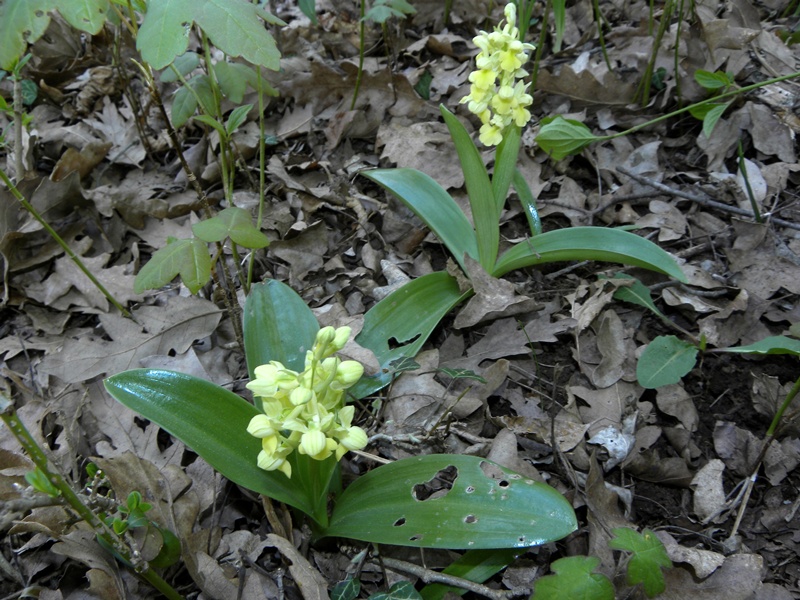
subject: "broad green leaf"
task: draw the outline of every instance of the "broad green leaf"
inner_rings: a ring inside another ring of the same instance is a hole
[[[703,132],[708,139],[711,135],[716,124],[730,105],[732,104],[729,101],[728,103],[718,104],[715,103],[711,105],[711,109],[707,112],[703,118]]]
[[[589,144],[602,138],[595,136],[586,125],[577,120],[565,119],[561,116],[557,116],[542,118],[540,131],[535,140],[538,145],[555,160],[560,160],[572,154],[576,154]]]
[[[233,110],[226,121],[226,131],[229,137],[237,130],[246,119],[249,112],[254,106],[251,104],[246,104],[237,107]]]
[[[188,81],[190,87],[194,92],[203,110],[206,114],[214,116],[219,113],[214,93],[211,84],[210,79],[207,75],[203,74],[194,77]]]
[[[197,0],[149,0],[148,8],[138,32],[136,42],[137,49],[144,60],[157,70],[163,69],[175,60],[177,56],[184,54],[188,47],[189,34],[194,10],[198,4]]]
[[[478,252],[478,261],[485,270],[489,271],[497,258],[499,242],[499,210],[496,205],[492,184],[478,150],[468,133],[458,118],[440,104],[440,110],[454,142],[464,176],[476,233]]]
[[[306,352],[312,348],[317,333],[320,327],[312,312],[299,295],[287,285],[272,278],[264,282],[253,285],[245,302],[243,318],[243,328],[246,358],[250,377],[254,377],[254,368],[273,360],[280,362],[289,369],[300,372],[304,369]]]
[[[526,478],[479,457],[462,455],[428,455],[407,458],[377,468],[358,478],[337,501],[326,535],[343,537],[372,542],[417,547],[463,549],[496,548],[519,548],[542,544],[560,539],[577,529],[576,517],[570,503],[552,487]],[[423,495],[424,485],[433,483],[445,486],[431,495]]]
[[[466,272],[463,262],[464,253],[478,261],[478,250],[476,234],[468,220],[452,197],[430,176],[415,169],[401,168],[372,170],[361,173],[366,177],[376,182],[399,199],[421,219],[445,245],[461,267]]]
[[[771,336],[749,345],[744,346],[730,347],[717,350],[719,352],[735,353],[754,354],[789,354],[800,355],[800,340],[783,336]]]
[[[649,289],[641,281],[630,275],[622,273],[618,273],[614,275],[614,279],[633,280],[632,285],[625,287],[619,287],[614,294],[614,299],[628,302],[648,309],[663,320],[667,318],[658,308],[654,303]]]
[[[496,205],[496,213],[498,221],[504,207],[510,186],[515,179],[517,161],[519,152],[521,135],[521,129],[513,124],[504,131],[503,140],[497,148],[494,168],[491,181]]]
[[[405,0],[376,0],[373,6],[365,15],[363,20],[367,21],[371,21],[382,24],[392,17],[404,18],[408,15],[416,13],[416,9]]]
[[[183,442],[218,471],[233,482],[255,492],[288,504],[310,514],[313,508],[298,485],[280,472],[267,472],[257,467],[256,459],[261,447],[261,441],[247,433],[246,428],[253,416],[258,414],[256,408],[235,394],[219,386],[192,376],[164,370],[138,369],[124,372],[106,379],[104,385],[112,397],[149,420],[153,421]]]
[[[194,11],[196,22],[209,37],[212,43],[230,57],[242,57],[251,63],[276,71],[280,68],[280,54],[274,39],[265,26],[256,5],[246,0],[195,0],[196,7]]]
[[[169,69],[165,69],[160,76],[160,81],[164,83],[176,82],[179,78],[178,75],[185,77],[187,75],[197,68],[200,62],[199,54],[192,52],[185,52],[174,60]]]
[[[582,556],[573,556],[556,560],[551,565],[551,569],[557,574],[546,576],[536,580],[533,594],[530,600],[614,600],[615,592],[613,584],[605,575],[593,572],[600,565],[600,559],[596,557]]]
[[[663,386],[678,383],[695,365],[698,348],[692,344],[681,340],[674,335],[656,337],[645,349],[638,360],[636,374],[640,385],[647,389],[653,389]]]
[[[355,600],[360,592],[361,584],[359,579],[349,576],[346,579],[335,584],[330,594],[331,600]]]
[[[178,275],[192,294],[197,293],[209,280],[211,273],[211,259],[206,244],[197,239],[174,240],[163,248],[156,251],[136,276],[133,290],[138,294],[148,289],[157,289],[167,284]]]
[[[411,582],[407,581],[400,581],[393,584],[387,592],[383,592],[372,594],[369,598],[369,600],[422,600],[422,598],[416,590]]]
[[[154,523],[150,525],[161,535],[162,541],[162,545],[160,550],[156,557],[148,561],[149,567],[161,568],[165,568],[177,563],[180,559],[182,550],[180,539],[169,529],[161,527]]]
[[[444,272],[434,272],[411,281],[382,300],[365,313],[363,328],[356,340],[360,345],[374,351],[382,370],[371,377],[364,377],[349,391],[355,398],[362,398],[380,389],[389,383],[393,376],[392,363],[397,359],[415,356],[444,316],[469,296],[471,292],[462,293],[454,277]]]
[[[106,21],[107,12],[109,8],[109,0],[71,0],[58,2],[57,7],[60,14],[71,26],[79,30],[93,34],[97,34],[102,28]]]
[[[235,104],[241,104],[246,91],[248,82],[252,79],[253,74],[252,70],[249,66],[239,63],[232,63],[221,61],[214,65],[214,71],[221,89],[226,98]]]
[[[249,212],[237,207],[229,207],[219,212],[215,217],[201,221],[192,226],[192,230],[195,236],[206,242],[220,242],[229,237],[237,244],[246,248],[255,249],[266,247],[269,243],[269,239],[253,225],[253,219]]]
[[[303,13],[311,20],[312,24],[316,26],[318,22],[316,15],[316,4],[315,0],[299,0],[299,7]]]
[[[216,130],[223,139],[227,138],[227,133],[223,124],[213,117],[207,114],[200,114],[195,117],[195,121],[200,122],[211,127]]]
[[[442,573],[478,583],[482,583],[512,563],[523,551],[516,549],[482,549],[480,550],[469,550],[445,568]],[[436,583],[425,586],[420,593],[424,600],[442,600],[448,592],[460,595],[466,593],[463,589]]]
[[[722,72],[710,72],[706,70],[699,69],[695,72],[694,77],[698,84],[708,90],[719,90],[728,87],[734,83],[730,76],[726,73]]]
[[[530,228],[532,236],[536,236],[542,234],[542,226],[535,199],[527,183],[519,169],[515,169],[514,175],[512,181],[518,196]]]
[[[616,536],[608,542],[610,548],[627,551],[632,553],[628,566],[627,580],[630,585],[642,584],[646,594],[651,599],[665,590],[665,582],[662,568],[672,568],[672,563],[667,554],[664,546],[652,530],[646,529],[640,534],[632,529],[623,527],[613,529],[612,533]]]
[[[3,0],[0,4],[0,68],[11,72],[16,62],[25,53],[28,43],[32,44],[40,38],[48,27],[50,20],[49,11],[54,9],[59,3],[55,0]]]
[[[673,258],[658,246],[648,240],[626,231],[599,227],[572,227],[548,232],[519,243],[514,246],[501,256],[491,274],[497,278],[512,270],[539,264],[561,261],[591,260],[611,262],[644,268],[663,273],[681,281],[685,281],[685,277]]]
[[[197,99],[187,87],[180,87],[174,95],[171,110],[171,118],[173,127],[177,129],[183,126],[194,114],[197,107]]]

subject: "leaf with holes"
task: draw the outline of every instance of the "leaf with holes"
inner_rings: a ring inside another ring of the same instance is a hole
[[[637,378],[641,386],[647,389],[654,389],[659,387],[676,383],[694,367],[698,351],[697,347],[674,336],[658,336],[647,346],[639,358],[637,365]]]
[[[672,563],[667,554],[664,546],[652,530],[645,529],[641,534],[631,529],[622,527],[613,529],[612,533],[616,536],[608,542],[610,548],[632,552],[628,565],[627,580],[630,585],[642,584],[646,594],[651,598],[663,592],[665,588],[665,581],[662,568],[672,568]]]
[[[597,557],[575,556],[557,560],[552,563],[551,568],[556,574],[543,577],[537,580],[531,600],[572,600],[578,598],[585,600],[614,600],[615,595],[613,585],[607,576],[593,572],[601,562]]]
[[[536,482],[479,457],[460,455],[428,455],[403,459],[377,468],[356,480],[337,501],[326,535],[351,538],[370,542],[419,547],[461,549],[529,547],[561,539],[577,528],[576,518],[570,503],[554,489],[542,483]]]

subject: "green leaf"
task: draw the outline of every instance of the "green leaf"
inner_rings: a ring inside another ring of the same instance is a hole
[[[237,207],[228,207],[218,213],[215,217],[197,223],[191,227],[195,236],[206,242],[220,242],[229,237],[237,244],[246,248],[255,249],[266,247],[269,243],[268,237],[255,227],[252,217],[248,211]]]
[[[213,117],[207,114],[200,114],[195,117],[195,120],[213,128],[218,132],[222,139],[227,139],[227,133],[223,124]]]
[[[211,272],[211,259],[206,244],[197,239],[174,240],[163,248],[156,251],[136,276],[133,290],[138,294],[148,289],[157,289],[169,283],[178,274],[192,294],[196,293],[208,282]]]
[[[491,182],[479,152],[460,120],[441,104],[440,110],[454,142],[464,176],[476,234],[478,253],[478,260],[483,268],[488,271],[492,268],[497,257],[499,242],[499,210],[496,204]]]
[[[411,281],[382,300],[365,313],[363,328],[356,340],[360,345],[373,351],[381,366],[381,371],[370,377],[364,377],[349,391],[355,398],[362,398],[382,388],[390,382],[394,373],[391,363],[400,358],[415,356],[443,317],[453,308],[469,296],[471,292],[461,293],[455,278],[444,272],[434,272]]]
[[[501,256],[491,274],[497,278],[512,270],[544,263],[562,261],[591,260],[612,262],[639,267],[663,273],[681,281],[686,281],[685,277],[673,258],[658,246],[648,240],[626,231],[599,227],[573,227],[548,232],[519,243],[514,246]]]
[[[436,370],[453,379],[471,379],[483,384],[487,383],[486,379],[471,370],[462,368],[453,368],[443,367]]]
[[[54,498],[61,496],[61,492],[52,482],[46,473],[37,466],[34,470],[26,472],[24,475],[25,480],[33,487],[33,489]]]
[[[430,176],[415,169],[402,168],[378,169],[361,173],[366,177],[379,184],[399,199],[419,217],[445,245],[461,267],[466,272],[463,262],[464,253],[478,261],[478,248],[476,234],[468,220],[452,197]]]
[[[218,115],[218,107],[209,76],[203,74],[194,77],[188,81],[189,86],[194,92],[204,112],[209,115]]]
[[[259,414],[256,408],[235,394],[214,384],[189,375],[169,371],[149,369],[138,369],[124,372],[106,379],[104,383],[107,390],[115,399],[144,417],[154,422],[179,439],[231,481],[255,492],[285,503],[311,514],[313,507],[295,481],[288,478],[281,472],[267,472],[257,467],[256,460],[261,447],[261,441],[247,433],[246,428],[253,416]]]
[[[316,15],[316,5],[315,0],[299,0],[299,7],[303,13],[310,19],[313,25],[318,25],[318,21]]]
[[[178,74],[184,77],[197,68],[200,62],[199,54],[193,52],[185,52],[174,60],[169,69],[165,69],[160,76],[160,81],[164,83],[176,82],[179,79]],[[179,72],[176,75],[175,71]]]
[[[527,183],[519,169],[515,169],[514,175],[512,181],[518,196],[530,228],[532,236],[536,236],[542,234],[542,225],[535,199]]]
[[[70,0],[56,3],[58,10],[62,17],[73,27],[81,31],[84,31],[94,35],[98,33],[105,24],[109,7],[109,0]]]
[[[171,117],[173,127],[177,129],[183,126],[194,114],[197,107],[197,99],[188,88],[182,87],[175,92],[171,108]]]
[[[254,377],[254,368],[272,360],[280,362],[290,369],[301,373],[305,367],[305,355],[312,347],[320,327],[312,312],[299,295],[287,285],[275,280],[270,279],[253,285],[245,302],[243,318],[243,328],[246,357],[250,379]]]
[[[564,119],[561,115],[542,118],[540,131],[535,140],[539,147],[556,160],[560,160],[570,155],[578,153],[589,144],[602,138],[595,136],[586,125],[576,120]]]
[[[672,563],[667,554],[664,546],[652,530],[645,529],[641,534],[629,528],[616,528],[611,531],[616,536],[608,542],[610,548],[627,551],[632,553],[628,566],[627,580],[630,585],[636,585],[642,582],[646,595],[651,598],[665,591],[665,582],[662,568],[672,568]]]
[[[23,79],[20,84],[23,105],[30,106],[34,103],[38,96],[38,87],[35,82],[29,79]]]
[[[606,576],[593,572],[600,563],[600,558],[584,556],[574,556],[560,559],[553,562],[550,568],[557,574],[546,576],[536,580],[533,594],[530,600],[614,600],[615,596],[614,586]]]
[[[248,62],[276,71],[280,68],[280,53],[272,36],[264,25],[261,14],[256,5],[246,0],[194,0],[197,5],[195,9],[196,21],[209,37],[212,43],[230,57],[244,57]]]
[[[497,148],[494,169],[491,182],[496,205],[496,213],[498,221],[506,201],[509,189],[515,176],[521,137],[521,128],[513,124],[504,131],[503,140]]]
[[[648,390],[676,383],[694,367],[698,350],[693,344],[681,340],[673,335],[656,337],[645,349],[638,360],[636,374],[640,385]]]
[[[459,549],[500,548],[521,548],[559,540],[577,528],[576,518],[570,503],[554,489],[544,484],[530,480],[479,457],[460,455],[427,455],[403,459],[374,469],[352,483],[337,502],[326,535],[343,537],[372,542],[406,546]],[[427,496],[433,483],[443,488]]]
[[[42,36],[50,22],[49,11],[54,9],[59,3],[55,0],[4,0],[0,5],[0,69],[11,72],[16,62],[25,53],[28,43],[32,44]]]
[[[246,120],[248,112],[253,108],[253,104],[246,104],[237,107],[233,110],[226,121],[226,125],[225,126],[228,136],[231,136],[241,125]]]
[[[370,596],[368,600],[422,600],[421,595],[416,590],[411,582],[407,581],[400,581],[393,584],[390,588],[388,592],[377,593]]]
[[[698,84],[708,90],[719,90],[731,86],[734,82],[725,72],[710,72],[706,70],[699,69],[695,72],[694,77]]]
[[[221,89],[226,98],[235,104],[240,104],[246,91],[248,82],[252,80],[255,74],[249,66],[239,63],[229,63],[224,61],[220,61],[214,65],[214,71]]]
[[[354,600],[360,592],[361,584],[359,579],[350,576],[334,585],[330,595],[331,600]]]
[[[649,288],[636,278],[630,275],[622,273],[616,273],[613,278],[633,281],[632,285],[625,287],[618,287],[613,296],[615,299],[631,303],[648,309],[662,319],[666,320],[667,318],[658,308],[654,303]]]
[[[553,10],[556,34],[553,43],[553,52],[557,53],[561,51],[561,46],[566,24],[566,0],[553,0]]]
[[[784,336],[771,336],[749,345],[744,346],[730,347],[717,350],[719,352],[735,353],[754,354],[787,354],[800,355],[800,340],[791,338]]]
[[[197,6],[197,0],[161,0],[149,2],[147,10],[136,38],[136,47],[143,59],[157,70],[163,69],[175,60],[177,56],[184,54],[188,47],[189,33],[192,22],[193,9]]]
[[[711,104],[712,108],[707,112],[703,119],[703,132],[707,138],[709,138],[716,124],[730,105],[732,104],[729,101],[728,103],[718,104]]]
[[[516,549],[481,549],[467,551],[442,571],[443,574],[451,575],[477,583],[482,583],[512,563],[523,551]],[[462,596],[467,590],[436,583],[425,586],[420,593],[424,600],[442,600],[448,592]]]
[[[156,557],[148,561],[149,567],[161,568],[165,568],[177,563],[181,556],[181,543],[178,537],[169,529],[161,527],[151,522],[151,526],[159,532],[162,538],[162,545]]]

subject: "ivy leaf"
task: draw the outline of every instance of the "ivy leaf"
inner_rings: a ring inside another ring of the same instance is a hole
[[[615,600],[614,588],[610,580],[604,575],[593,572],[601,562],[597,557],[575,556],[560,559],[552,563],[551,568],[556,574],[543,577],[537,580],[531,600],[572,600],[578,598],[588,600]]]
[[[577,120],[565,119],[560,115],[542,118],[540,131],[536,138],[536,143],[555,160],[560,160],[570,155],[576,154],[593,141],[602,139],[592,134],[586,125]]]
[[[629,528],[616,528],[611,531],[616,536],[609,541],[609,547],[619,550],[627,551],[632,553],[628,566],[627,580],[630,585],[642,584],[645,592],[649,599],[665,591],[665,582],[662,568],[672,568],[672,563],[667,554],[664,546],[652,530],[645,529],[641,534]]]
[[[641,386],[647,389],[653,389],[663,386],[676,383],[694,367],[698,350],[693,344],[681,340],[674,335],[657,337],[647,346],[639,358],[637,365],[637,378]]]
[[[422,596],[416,590],[412,584],[408,581],[401,581],[392,585],[388,592],[374,594],[369,597],[369,600],[422,600]]]
[[[255,249],[266,247],[269,243],[268,237],[254,226],[251,215],[245,210],[237,207],[228,207],[212,218],[199,222],[193,226],[193,233],[200,239],[206,242],[220,242],[229,237],[237,244],[246,248]]]
[[[166,247],[155,252],[148,263],[142,268],[135,278],[134,291],[138,294],[148,289],[157,289],[169,283],[178,274],[192,294],[196,293],[208,282],[211,272],[211,260],[207,247],[200,239],[194,239],[171,240]]]
[[[360,579],[349,576],[344,580],[339,582],[332,588],[330,596],[331,600],[354,600],[360,592]]]

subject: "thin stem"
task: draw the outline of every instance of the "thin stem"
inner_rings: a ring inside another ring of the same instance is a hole
[[[130,312],[119,303],[116,299],[91,272],[69,246],[39,213],[36,209],[22,194],[11,181],[3,170],[0,168],[0,178],[6,185],[11,193],[22,205],[43,227],[54,240],[60,245],[67,255],[89,279],[114,307],[118,309],[122,315],[128,318],[133,318]]]
[[[359,63],[355,88],[350,110],[355,110],[356,103],[363,75],[363,70],[365,51],[365,26],[366,0],[361,0],[360,7],[360,20],[359,35],[360,39],[359,58]]]
[[[738,143],[738,167],[744,181],[748,197],[756,222],[762,224],[764,221],[757,203],[750,183],[745,162],[741,138]]]
[[[538,77],[538,72],[543,52],[544,44],[546,40],[547,32],[548,18],[553,0],[546,0],[541,22],[541,30],[537,45],[533,69],[531,73],[531,81],[530,88],[532,93],[536,90],[536,86]]]
[[[782,417],[784,413],[788,408],[800,390],[800,378],[798,378],[784,400],[782,404],[776,413],[766,435],[768,439],[771,439],[775,434],[780,423]]]
[[[21,84],[19,74],[17,73],[12,77],[13,83],[13,101],[14,123],[14,138],[15,178],[18,183],[24,178],[23,153],[22,132],[22,118],[23,106]]]

